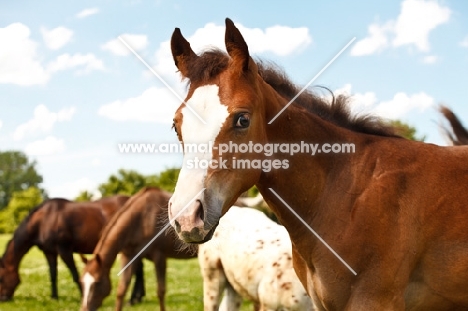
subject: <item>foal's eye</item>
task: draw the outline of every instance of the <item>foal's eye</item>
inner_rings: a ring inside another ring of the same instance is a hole
[[[235,127],[238,128],[247,128],[250,124],[250,115],[247,113],[242,113],[238,115],[235,121]]]

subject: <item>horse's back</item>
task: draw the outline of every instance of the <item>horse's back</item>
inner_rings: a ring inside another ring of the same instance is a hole
[[[130,197],[125,195],[116,195],[112,196],[106,197],[100,199],[96,201],[93,202],[98,203],[101,205],[103,214],[106,219],[106,222],[110,220],[110,219],[119,209],[123,207]]]
[[[56,249],[57,247],[68,248],[75,252],[86,253],[91,253],[99,238],[101,231],[105,224],[106,220],[103,215],[101,204],[94,202],[74,202],[62,199],[50,199],[37,213],[37,217],[40,218],[38,227],[39,233],[38,243],[42,245],[44,249]]]

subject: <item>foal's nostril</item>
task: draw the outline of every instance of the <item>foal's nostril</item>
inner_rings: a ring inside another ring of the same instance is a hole
[[[181,232],[181,228],[180,223],[176,220],[174,221],[176,232]]]
[[[198,208],[196,212],[196,217],[201,220],[203,221],[204,219],[204,212],[203,205],[200,200],[197,200],[198,205],[199,204]]]

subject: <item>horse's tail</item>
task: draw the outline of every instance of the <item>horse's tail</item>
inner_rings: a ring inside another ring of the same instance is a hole
[[[454,145],[468,145],[468,132],[456,115],[448,108],[444,106],[440,106],[439,110],[448,121],[451,128],[443,127],[445,133]]]

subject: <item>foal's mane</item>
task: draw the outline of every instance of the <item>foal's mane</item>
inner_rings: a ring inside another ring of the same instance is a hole
[[[349,97],[341,95],[335,98],[330,102],[314,94],[309,90],[305,90],[299,97],[295,99],[294,104],[302,107],[321,118],[341,127],[357,132],[382,136],[399,137],[395,128],[378,117],[369,114],[365,115],[354,115],[350,112],[349,105]],[[200,83],[207,82],[214,78],[227,68],[229,64],[229,56],[223,51],[219,49],[212,49],[204,52],[187,65],[187,77],[190,83],[196,82]],[[277,93],[288,101],[298,94],[301,88],[291,81],[282,69],[272,63],[257,60],[258,71],[263,80],[273,88]]]

